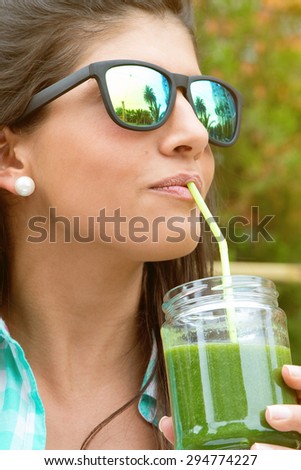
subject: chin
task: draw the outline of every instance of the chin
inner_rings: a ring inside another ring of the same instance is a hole
[[[159,233],[153,233],[152,236],[135,241],[128,238],[126,245],[122,245],[123,252],[127,258],[133,261],[148,262],[165,261],[184,257],[192,253],[200,242],[200,233],[192,233],[189,229],[181,232],[169,231],[160,230]],[[124,246],[127,249],[124,251]]]
[[[141,250],[142,247],[140,247],[138,256],[145,262],[152,262],[172,260],[186,256],[193,252],[196,248],[198,243],[196,241],[189,239],[185,239],[184,241],[178,242],[165,242],[149,244]]]

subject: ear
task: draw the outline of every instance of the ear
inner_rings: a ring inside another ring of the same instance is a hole
[[[16,134],[6,126],[0,130],[0,187],[16,195],[15,186],[15,182],[18,177],[23,175],[24,171],[24,163],[21,158],[17,156],[15,150],[17,141],[20,139],[20,135]]]

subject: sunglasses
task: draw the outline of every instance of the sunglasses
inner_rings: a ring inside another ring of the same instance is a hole
[[[173,109],[178,88],[182,90],[186,98],[192,107],[197,117],[207,130],[210,143],[224,147],[232,145],[238,137],[240,124],[242,100],[239,92],[222,80],[209,76],[186,76],[181,74],[171,73],[162,68],[152,64],[140,61],[118,60],[105,61],[93,63],[81,69],[37,93],[32,98],[24,112],[17,122],[21,121],[32,113],[91,78],[96,79],[104,104],[109,115],[114,122],[125,129],[140,131],[149,131],[161,127],[168,119]]]

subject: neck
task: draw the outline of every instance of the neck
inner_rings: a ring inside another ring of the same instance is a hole
[[[112,254],[111,248],[106,251],[98,246],[94,249],[85,245],[77,247],[72,246],[42,245],[26,247],[26,251],[16,249],[12,264],[14,275],[11,288],[11,300],[6,320],[11,333],[21,344],[36,374],[45,375],[62,386],[62,376],[66,387],[71,387],[74,380],[88,376],[91,381],[91,370],[94,370],[93,379],[97,382],[101,376],[123,373],[127,367],[133,372],[133,362],[141,360],[141,347],[138,340],[139,336],[137,317],[141,288],[143,263],[130,263],[120,257]],[[27,264],[30,258],[30,269]]]

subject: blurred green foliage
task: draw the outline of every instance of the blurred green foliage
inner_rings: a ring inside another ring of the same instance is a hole
[[[242,93],[244,100],[243,118],[240,139],[234,147],[226,150],[218,148],[213,149],[217,161],[216,182],[218,190],[218,212],[220,225],[225,228],[232,216],[243,216],[249,223],[237,225],[236,235],[250,234],[254,238],[239,244],[228,236],[229,249],[231,260],[242,261],[301,263],[301,78],[301,0],[274,1],[270,0],[195,0],[195,7],[201,67],[203,73],[217,76],[228,81]],[[301,364],[301,284],[277,283],[280,304],[287,314],[294,362]],[[267,215],[273,215],[272,219],[265,227],[273,240],[269,242],[260,235],[256,236],[256,219],[253,208],[258,207],[260,221]]]

